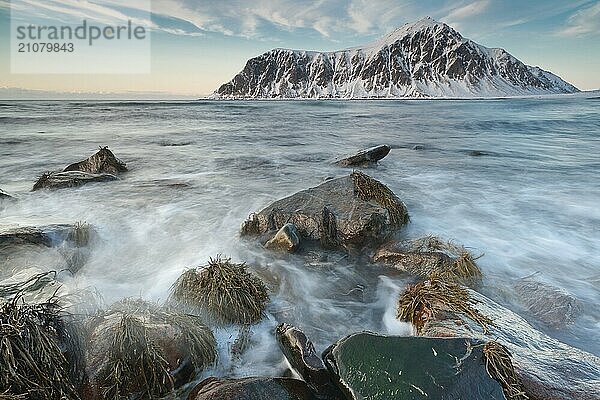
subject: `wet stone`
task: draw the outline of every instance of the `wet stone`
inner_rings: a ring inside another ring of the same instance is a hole
[[[486,370],[483,355],[483,342],[461,338],[444,339],[439,338],[383,336],[371,333],[357,333],[342,339],[325,351],[324,358],[327,366],[337,378],[337,383],[348,399],[362,399],[379,400],[400,399],[404,400],[419,399],[437,399],[442,400],[459,399],[480,400],[505,399],[501,385],[489,376]]]

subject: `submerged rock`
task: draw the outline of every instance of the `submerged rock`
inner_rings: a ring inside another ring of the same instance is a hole
[[[600,400],[600,358],[560,342],[535,329],[521,317],[475,291],[464,288],[468,296],[468,308],[475,311],[458,312],[444,304],[431,307],[432,301],[426,307],[422,301],[410,307],[417,311],[412,317],[421,324],[418,334],[429,337],[467,337],[483,340],[493,339],[506,347],[512,355],[512,363],[526,393],[530,400]],[[436,301],[443,303],[450,296],[436,289],[439,293]],[[406,299],[411,298],[410,294],[405,293]]]
[[[446,339],[436,338],[383,336],[371,333],[357,333],[342,339],[325,351],[324,358],[327,366],[336,377],[338,386],[346,395],[348,399],[362,399],[381,400],[400,399],[404,400],[417,399],[438,399],[501,400],[505,398],[500,384],[490,377],[486,369],[483,348],[484,343],[476,340],[457,338]]]
[[[115,175],[107,174],[93,174],[85,172],[75,171],[70,171],[66,172],[48,172],[42,175],[34,185],[32,190],[35,191],[42,189],[61,189],[66,188],[79,187],[89,183],[114,181],[119,179]]]
[[[358,153],[352,156],[344,158],[335,162],[335,164],[345,167],[364,166],[368,166],[377,162],[387,156],[391,149],[388,145],[380,145],[371,148],[359,151]]]
[[[269,299],[267,289],[262,280],[248,271],[246,265],[232,263],[230,259],[223,259],[219,257],[210,260],[207,266],[187,270],[180,276],[173,286],[172,297],[176,302],[195,308],[205,313],[209,318],[218,323],[225,324],[253,324],[259,322],[264,316],[265,309]]]
[[[216,359],[216,342],[211,330],[197,317],[176,313],[139,300],[125,300],[114,305],[106,312],[91,321],[88,328],[89,332],[86,354],[86,367],[89,381],[85,389],[85,399],[142,398],[157,398],[165,396],[178,387],[191,381],[195,376],[195,372],[212,365]]]
[[[350,176],[329,180],[316,187],[304,190],[275,202],[258,213],[252,214],[242,227],[242,235],[259,235],[280,230],[286,223],[294,223],[301,237],[310,240],[319,241],[324,248],[343,248],[349,246],[362,247],[366,245],[380,243],[409,221],[407,209],[401,200],[388,188],[378,181],[356,170]]]
[[[90,239],[91,229],[88,224],[54,224],[43,226],[9,227],[0,227],[0,246],[11,245],[39,245],[49,247],[59,246],[65,242],[70,242],[77,246],[83,246],[87,245]]]
[[[280,348],[291,366],[309,386],[319,398],[330,399],[343,399],[342,395],[332,381],[330,373],[325,366],[322,360],[316,352],[313,344],[302,331],[288,324],[280,324],[276,330],[276,337]]]
[[[555,329],[563,328],[574,323],[576,319],[583,311],[583,307],[580,301],[572,295],[564,290],[536,281],[528,279],[521,279],[515,286],[515,291],[520,302],[527,310],[530,314],[543,323]]]
[[[74,171],[79,171],[94,174],[107,174],[116,175],[121,172],[126,172],[127,170],[126,164],[117,158],[107,146],[105,147],[100,147],[99,151],[85,160],[71,164],[64,169],[63,172]]]
[[[86,262],[92,250],[90,245],[95,231],[86,223],[78,223],[73,225],[61,224],[36,227],[0,227],[0,274],[10,270],[18,270],[27,265],[42,265],[49,269],[63,270],[67,269],[75,274]]]
[[[300,243],[299,235],[296,228],[294,224],[287,223],[277,232],[273,238],[266,242],[265,247],[272,250],[292,252],[296,251]]]
[[[188,396],[188,400],[318,400],[313,394],[305,382],[297,379],[289,378],[263,378],[253,377],[238,379],[220,379],[212,377],[204,380],[197,385]]]
[[[441,240],[434,236],[427,236],[419,239],[389,242],[378,248],[372,258],[372,262],[381,263],[426,279],[432,274],[442,274],[449,278],[455,279],[465,283],[472,283],[482,277],[481,271],[475,262],[476,258],[471,255],[463,246]]]

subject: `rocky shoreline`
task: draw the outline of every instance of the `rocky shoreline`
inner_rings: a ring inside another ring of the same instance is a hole
[[[209,377],[197,383],[199,376],[220,364],[215,331],[226,326],[238,332],[231,354],[252,351],[251,337],[254,326],[266,317],[271,295],[269,285],[247,264],[219,255],[183,272],[172,285],[170,297],[159,305],[132,297],[90,312],[81,311],[94,301],[95,293],[72,293],[64,273],[78,274],[100,233],[84,222],[65,225],[0,227],[0,256],[7,261],[0,282],[0,399],[83,399],[121,398],[126,399],[185,398],[190,400],[235,399],[301,400],[408,399],[514,399],[551,400],[600,399],[600,358],[550,338],[517,315],[477,291],[486,278],[477,264],[478,256],[460,244],[433,236],[409,238],[402,228],[410,222],[409,212],[402,200],[383,183],[356,169],[349,174],[329,180],[276,201],[241,221],[240,238],[274,256],[292,253],[314,264],[341,254],[365,266],[378,264],[391,273],[404,273],[414,281],[398,296],[396,318],[413,326],[413,336],[387,336],[369,332],[349,332],[328,348],[317,350],[300,326],[293,326],[279,317],[274,335],[289,368],[276,377]],[[66,189],[88,184],[109,184],[127,171],[127,167],[105,146],[95,154],[58,172],[44,173],[33,189]],[[527,280],[518,283],[526,307],[552,327],[573,324],[581,308],[575,300],[555,289]],[[335,162],[341,167],[370,167],[387,155],[391,149],[383,144]],[[26,268],[29,253],[56,252],[66,269],[58,273]],[[20,201],[0,191],[0,201]]]

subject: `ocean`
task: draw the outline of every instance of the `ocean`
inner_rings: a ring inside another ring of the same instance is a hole
[[[81,288],[94,287],[107,305],[126,296],[164,302],[176,278],[187,268],[202,265],[218,253],[247,264],[271,286],[271,298],[266,319],[253,328],[249,349],[240,359],[226,360],[235,333],[224,329],[217,334],[223,361],[212,373],[231,376],[268,375],[281,372],[284,360],[273,336],[278,322],[294,323],[305,331],[320,351],[339,338],[359,330],[410,335],[410,327],[394,319],[397,296],[411,279],[386,267],[346,261],[321,265],[306,265],[302,257],[275,255],[238,236],[241,224],[249,214],[282,197],[352,171],[332,165],[334,159],[374,145],[389,144],[393,150],[377,166],[364,171],[387,185],[406,203],[412,222],[400,233],[403,238],[432,234],[461,243],[481,257],[478,261],[484,275],[482,293],[522,315],[548,335],[600,356],[600,119],[600,98],[553,97],[543,99],[360,101],[230,101],[154,102],[66,101],[3,101],[0,105],[0,188],[20,198],[0,209],[0,225],[32,225],[84,221],[94,226],[100,236],[86,265],[65,284]],[[55,191],[29,192],[37,178],[45,171],[61,169],[73,162],[84,159],[106,144],[130,168],[120,181]],[[519,279],[529,276],[569,293],[581,302],[583,311],[574,324],[562,329],[549,328],[524,311],[513,289]],[[31,263],[40,265],[45,261],[42,255]]]

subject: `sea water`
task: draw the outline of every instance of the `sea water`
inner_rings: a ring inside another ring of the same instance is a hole
[[[276,374],[282,371],[283,359],[273,335],[278,322],[293,323],[307,332],[319,351],[346,334],[361,330],[408,335],[411,327],[394,319],[396,299],[410,279],[393,269],[343,260],[310,266],[299,256],[277,256],[239,237],[239,227],[248,214],[294,192],[351,172],[330,164],[336,158],[379,143],[393,147],[389,155],[367,173],[388,185],[407,204],[412,223],[401,234],[407,238],[431,233],[463,244],[476,254],[484,254],[478,261],[484,275],[483,292],[507,307],[521,312],[513,288],[518,279],[529,276],[568,292],[583,304],[583,313],[572,326],[555,330],[526,315],[530,322],[555,338],[600,355],[600,99],[549,98],[454,101],[332,101],[58,102],[4,102],[0,106],[0,188],[17,196],[20,201],[7,203],[0,212],[1,225],[31,225],[84,221],[94,226],[100,239],[95,242],[89,260],[68,284],[83,288],[94,287],[107,305],[126,296],[164,302],[174,281],[187,268],[202,265],[218,253],[249,265],[270,287],[271,299],[265,321],[254,327],[247,353],[231,362],[227,352],[237,334],[233,329],[217,331],[222,361],[216,371],[206,372],[232,376]],[[55,191],[29,192],[38,175],[88,157],[105,144],[130,168],[120,181]]]

